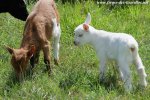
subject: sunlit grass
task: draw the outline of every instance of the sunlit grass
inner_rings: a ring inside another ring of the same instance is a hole
[[[104,6],[104,5],[100,7],[91,2],[87,2],[85,5],[78,3],[75,5],[65,4],[63,5],[59,3],[57,5],[60,13],[62,34],[61,36],[60,59],[60,65],[56,67],[53,63],[53,59],[51,64],[52,66],[53,72],[51,77],[48,77],[47,73],[44,73],[45,66],[43,60],[42,52],[40,58],[40,63],[36,67],[32,76],[26,78],[23,82],[19,84],[14,81],[14,75],[12,66],[10,64],[10,56],[8,52],[4,49],[4,45],[10,46],[14,48],[19,48],[23,32],[23,28],[25,23],[19,20],[14,18],[10,15],[6,13],[0,14],[0,68],[1,66],[0,75],[0,98],[7,99],[18,99],[16,100],[24,99],[28,100],[33,99],[39,100],[44,99],[65,99],[87,99],[91,100],[96,99],[121,99],[125,100],[130,99],[140,99],[147,100],[149,99],[150,89],[149,85],[145,90],[141,89],[138,84],[138,77],[134,66],[131,67],[132,71],[132,76],[134,88],[131,93],[124,93],[123,83],[119,80],[119,76],[114,67],[116,66],[112,63],[108,64],[109,69],[107,72],[106,79],[104,84],[100,84],[98,79],[99,73],[99,62],[96,56],[96,54],[92,47],[88,45],[80,47],[75,47],[73,44],[73,40],[74,36],[73,32],[75,27],[84,22],[87,12],[90,12],[92,17],[92,21],[91,25],[98,29],[115,32],[124,32],[133,35],[139,43],[139,52],[143,62],[145,66],[146,72],[148,75],[147,80],[150,80],[149,76],[150,68],[150,5],[138,5],[122,7],[121,6],[117,6],[110,10],[108,6]],[[28,9],[31,11],[32,5],[30,5]]]

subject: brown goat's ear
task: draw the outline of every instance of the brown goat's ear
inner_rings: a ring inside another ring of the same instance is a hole
[[[85,24],[83,24],[83,29],[86,31],[90,30],[89,29],[89,25]]]
[[[27,55],[29,58],[32,57],[35,52],[35,46],[33,45],[32,44],[28,52],[27,51]]]
[[[13,49],[9,47],[5,47],[8,52],[12,55],[14,53],[14,49]]]

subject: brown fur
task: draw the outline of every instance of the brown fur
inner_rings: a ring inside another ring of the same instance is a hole
[[[49,40],[52,36],[53,25],[52,18],[56,18],[57,19],[57,23],[59,23],[59,17],[57,9],[55,4],[53,0],[39,0],[35,6],[33,10],[28,17],[25,26],[23,36],[21,44],[20,49],[14,49],[7,47],[7,49],[12,56],[11,63],[14,68],[16,72],[17,77],[20,77],[21,74],[24,73],[27,67],[28,62],[30,61],[31,66],[34,67],[34,64],[38,62],[39,54],[40,50],[43,50],[44,56],[44,61],[47,67],[47,69],[49,73],[51,72],[50,63],[50,44]]]

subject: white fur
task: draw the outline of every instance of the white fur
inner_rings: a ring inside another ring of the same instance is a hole
[[[54,49],[54,56],[55,60],[58,60],[59,58],[59,51],[60,45],[59,44],[61,32],[60,24],[57,24],[57,21],[55,17],[53,20],[52,18],[53,26],[54,26],[53,29],[53,33],[52,33],[54,41],[53,47]]]
[[[134,38],[131,35],[123,33],[117,33],[109,32],[102,30],[98,30],[91,26],[89,24],[91,20],[91,15],[88,13],[85,23],[82,24],[76,27],[75,31],[75,36],[74,41],[75,45],[82,45],[86,43],[90,44],[95,48],[97,55],[100,60],[100,79],[101,81],[104,77],[105,71],[106,71],[106,67],[105,65],[108,59],[115,60],[117,63],[119,67],[119,71],[122,79],[124,82],[124,86],[127,91],[130,91],[132,88],[131,82],[130,69],[129,67],[133,62],[136,66],[137,70],[140,80],[140,84],[143,86],[147,86],[145,69],[144,68],[143,64],[140,57],[138,53],[138,44]],[[87,31],[84,27],[84,24],[88,29]]]

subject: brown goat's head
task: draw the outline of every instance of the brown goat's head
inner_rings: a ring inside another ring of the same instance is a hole
[[[8,47],[6,47],[6,48],[11,55],[12,55],[11,62],[11,63],[13,67],[16,72],[17,76],[18,75],[25,72],[26,69],[29,61],[32,56],[33,55],[35,51],[35,47],[33,46],[31,46],[29,50],[26,50],[22,48],[20,49],[15,49]]]

